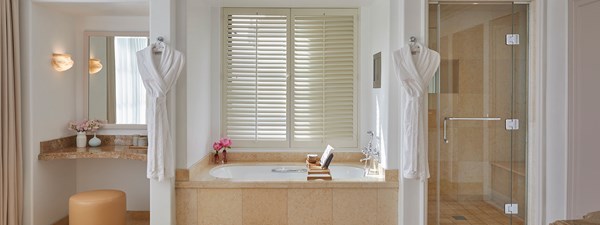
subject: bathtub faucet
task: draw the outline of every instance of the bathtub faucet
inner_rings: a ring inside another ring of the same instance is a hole
[[[368,131],[367,133],[370,137],[370,139],[368,143],[365,147],[361,148],[362,153],[366,156],[362,159],[359,161],[365,163],[364,170],[365,168],[365,176],[370,175],[379,175],[379,155],[380,157],[379,148],[379,144],[377,136],[376,138],[373,131]]]
[[[364,162],[371,159],[370,157],[365,157],[367,158],[360,159],[360,162]]]

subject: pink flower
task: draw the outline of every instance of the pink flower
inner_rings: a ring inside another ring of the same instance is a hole
[[[216,151],[218,151],[223,147],[220,142],[214,142],[213,145],[213,149]]]
[[[68,124],[68,128],[77,132],[93,131],[97,130],[103,126],[103,122],[99,120],[85,120],[81,121],[73,121]]]
[[[229,148],[232,144],[232,142],[230,138],[226,137],[219,139],[219,142],[222,147]]]

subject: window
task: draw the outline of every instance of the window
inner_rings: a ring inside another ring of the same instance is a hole
[[[337,147],[357,148],[357,65],[357,9],[245,9],[226,8],[223,12],[224,38],[223,57],[223,81],[222,128],[225,134],[234,140],[237,147],[272,147],[285,148],[320,147],[331,144]]]
[[[115,99],[114,97],[116,116],[116,124],[146,124],[146,91],[140,74],[138,68],[137,59],[134,53],[148,47],[148,37],[134,37],[114,36],[114,81]]]

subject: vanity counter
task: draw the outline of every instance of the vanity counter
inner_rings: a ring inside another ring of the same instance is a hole
[[[48,141],[40,142],[40,153],[38,156],[38,160],[49,160],[72,159],[122,159],[146,161],[147,157],[147,148],[134,147],[136,148],[129,147],[131,144],[131,137],[127,136],[97,135],[102,141],[102,145],[98,147],[91,147],[79,148],[75,147],[75,136],[56,139]],[[92,137],[89,135],[88,139]]]
[[[147,155],[147,149],[131,149],[127,146],[100,146],[98,147],[92,147],[80,148],[72,147],[61,149],[56,150],[51,152],[41,153],[37,156],[39,160],[48,160],[71,159],[122,159],[137,160],[146,161]]]

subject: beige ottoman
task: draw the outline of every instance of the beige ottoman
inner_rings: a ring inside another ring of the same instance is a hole
[[[69,225],[126,225],[126,196],[124,192],[117,190],[95,190],[76,194],[70,197],[69,202]]]

